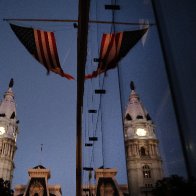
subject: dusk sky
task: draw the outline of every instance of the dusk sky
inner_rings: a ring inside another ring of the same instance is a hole
[[[0,5],[0,44],[0,94],[2,99],[12,77],[15,83],[13,89],[17,106],[17,117],[20,121],[17,143],[18,148],[15,155],[15,167],[13,183],[13,187],[17,184],[26,184],[28,180],[28,169],[40,164],[51,170],[51,177],[50,184],[61,184],[63,195],[75,195],[76,135],[76,81],[70,81],[53,73],[47,76],[45,68],[30,55],[14,34],[9,25],[3,18],[78,19],[78,1],[70,0],[60,0],[56,1],[48,0],[37,1],[21,0],[17,2],[9,0],[1,0]],[[177,174],[185,176],[184,163],[171,98],[156,26],[151,26],[149,30],[144,44],[140,41],[119,64],[119,69],[108,70],[106,77],[101,76],[95,79],[87,80],[85,84],[83,118],[83,139],[85,140],[85,135],[96,130],[99,140],[95,145],[93,167],[97,168],[103,165],[107,168],[117,168],[118,172],[117,178],[118,182],[123,184],[127,183],[124,145],[123,140],[122,115],[126,107],[130,91],[129,83],[132,79],[135,83],[137,92],[156,126],[156,133],[160,143],[160,149],[166,175]],[[17,25],[50,31],[54,31],[56,38],[59,56],[63,70],[76,78],[77,62],[77,29],[73,27],[73,23],[21,22],[12,22]],[[121,7],[121,11],[116,11],[115,20],[123,22],[138,22],[142,19],[148,20],[151,24],[155,22],[150,2],[146,0],[122,0],[118,1]],[[111,25],[101,25],[89,24],[88,53],[86,67],[86,73],[90,73],[96,69],[97,64],[93,62],[93,58],[97,58],[102,34],[111,32]],[[104,5],[112,2],[101,0],[91,0],[90,19],[111,21],[112,17],[111,11],[105,10]],[[91,150],[84,150],[83,166],[89,166]],[[130,26],[116,25],[116,31],[132,30],[139,29],[139,26]],[[101,98],[93,93],[94,89],[102,87],[107,91]],[[98,109],[100,104],[101,113],[99,117],[95,114],[88,114],[88,109]],[[83,173],[83,182],[86,182],[87,174]],[[41,143],[44,147],[41,153]]]

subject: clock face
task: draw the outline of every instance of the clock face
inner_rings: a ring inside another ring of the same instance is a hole
[[[137,128],[136,133],[138,136],[146,136],[147,132],[144,128]]]
[[[5,128],[1,126],[0,129],[0,135],[3,135],[5,132]]]

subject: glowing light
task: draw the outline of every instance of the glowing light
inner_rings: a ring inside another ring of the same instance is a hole
[[[0,127],[0,135],[4,134],[5,132],[5,128],[4,127]]]
[[[145,136],[147,132],[144,128],[137,128],[136,133],[138,136]]]

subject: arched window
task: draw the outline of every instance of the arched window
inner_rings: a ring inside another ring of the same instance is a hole
[[[146,156],[146,151],[144,147],[141,147],[140,150],[140,155],[142,156]]]
[[[137,115],[137,117],[135,118],[139,119],[143,119],[143,116],[141,115]]]
[[[151,118],[149,114],[147,114],[146,117],[147,120],[151,120]]]
[[[143,177],[146,178],[151,178],[151,170],[149,166],[148,165],[144,165],[143,168]]]
[[[125,118],[127,118],[125,119],[129,121],[132,120],[132,118],[128,113]]]

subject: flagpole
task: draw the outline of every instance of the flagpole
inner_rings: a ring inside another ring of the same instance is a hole
[[[26,18],[28,19],[22,18],[5,18],[2,20],[7,21],[16,21],[20,22],[18,21],[26,22],[24,21],[29,22],[61,22],[74,23],[78,23],[78,20],[72,19],[36,19]],[[124,25],[131,25],[135,26],[140,25],[146,25],[146,23],[144,22],[119,22],[105,21],[93,20],[89,20],[88,24],[89,23],[96,24],[107,24]],[[147,25],[151,26],[156,25],[155,23],[150,23]]]
[[[82,194],[82,114],[83,102],[84,86],[85,68],[87,52],[87,48],[88,28],[89,14],[90,4],[90,0],[79,0],[79,4],[78,11],[79,9],[78,20],[78,24],[77,45],[77,113],[76,120],[77,124],[76,126],[77,130],[76,147],[76,196],[81,196]]]

